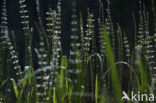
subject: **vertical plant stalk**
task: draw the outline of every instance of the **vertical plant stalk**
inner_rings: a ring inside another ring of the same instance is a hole
[[[46,70],[46,71],[43,70],[41,73],[36,76],[37,81],[38,81],[36,86],[38,90],[37,93],[37,95],[39,99],[36,101],[39,103],[44,103],[48,101],[49,99],[49,97],[47,97],[48,93],[47,94],[48,90],[48,81],[50,77],[48,74],[49,71]],[[40,40],[39,47],[40,45],[39,52],[37,49],[36,52],[37,52],[39,61],[38,62],[40,68],[44,69],[45,66],[47,66],[48,62],[47,64],[47,55],[45,51],[45,44],[42,36],[44,35],[40,35]]]
[[[2,5],[2,14],[1,12],[2,16],[1,19],[2,21],[0,25],[0,35],[1,33],[0,38],[0,58],[2,62],[0,64],[0,71],[2,76],[0,76],[0,80],[5,80],[7,78],[7,74],[8,70],[6,69],[7,67],[7,57],[8,59],[7,50],[7,36],[6,38],[7,24],[8,24],[7,21],[7,15],[6,4],[6,0],[3,0]]]
[[[25,0],[19,0],[20,11],[18,12],[22,15],[20,16],[21,18],[21,23],[23,26],[23,28],[22,28],[24,32],[25,44],[25,65],[31,66],[30,65],[32,66],[32,58],[30,52],[31,54],[31,44],[30,40],[32,36],[32,33],[30,29],[29,23],[29,19],[28,10],[26,10],[26,6],[27,6],[25,2]]]
[[[90,88],[90,84],[91,85],[89,81],[90,81],[89,74],[90,71],[88,70],[90,69],[88,63],[88,58],[90,54],[89,51],[90,51],[91,41],[90,25],[89,11],[88,10],[88,15],[86,27],[87,27],[86,31],[84,32],[83,24],[82,15],[81,16],[80,23],[81,37],[81,55],[83,70],[83,78],[84,92],[87,92],[88,93]],[[83,100],[87,102],[88,99],[87,98],[83,98],[85,99]]]
[[[139,13],[140,19],[139,17],[139,22],[138,35],[138,43],[137,41],[138,44],[142,42],[144,39],[144,32],[143,19],[142,12],[142,8],[141,4],[142,4],[140,0],[139,4],[140,2],[140,8]]]
[[[133,16],[134,28],[134,46],[135,44],[134,48],[137,44],[137,31],[136,22],[136,18],[134,13],[133,12]]]
[[[98,64],[99,63],[97,58],[95,54],[97,54],[96,38],[96,36],[94,30],[94,22],[95,22],[93,13],[90,13],[88,14],[89,18],[88,16],[89,20],[88,19],[89,25],[88,24],[89,29],[89,32],[91,36],[92,40],[91,38],[91,55],[93,55],[91,58],[91,60],[89,64],[90,64],[90,68],[88,70],[88,74],[89,74],[92,76],[88,78],[90,78],[90,82],[91,84],[90,83],[91,87],[90,85],[91,93],[95,93],[95,88],[94,90],[95,86],[96,78],[95,79],[96,75],[99,75],[100,77],[100,69],[99,71],[100,67]],[[96,100],[94,99],[96,98],[92,97],[92,101]]]
[[[123,50],[124,52],[123,47],[123,43],[122,32],[119,24],[117,24],[117,36],[118,38],[117,39],[118,43],[117,41],[118,46],[118,50],[117,48],[118,54],[117,52],[118,56],[118,59],[116,60],[120,61],[118,62],[123,61]],[[122,64],[120,65],[118,70],[119,70],[120,78],[122,81],[122,77],[123,73],[122,75],[123,71],[123,65]]]
[[[145,44],[146,53],[147,57],[148,65],[149,63],[149,70],[150,68],[149,72],[150,71],[149,75],[151,80],[151,85],[153,85],[156,83],[154,82],[156,79],[156,69],[155,71],[156,66],[156,62],[155,61],[156,57],[155,52],[156,48],[154,47],[155,45],[154,44],[155,40],[148,40]],[[150,38],[149,25],[149,15],[147,11],[146,13],[146,9],[144,5],[143,13],[144,21],[143,19],[144,23],[144,27],[145,35],[146,38]]]
[[[156,36],[156,8],[154,4],[156,3],[156,1],[154,0],[152,0],[152,8],[153,14],[154,28],[154,36]],[[153,42],[154,45],[155,44],[154,46],[153,44],[154,47],[153,46],[155,53],[154,51],[155,56],[154,54],[156,60],[156,58],[156,37]],[[156,62],[154,62],[155,64],[153,68],[154,70],[154,78],[156,78]],[[154,81],[156,81],[155,79]]]
[[[39,22],[41,20],[40,7],[40,0],[36,0],[36,7],[37,15]]]
[[[123,54],[126,56],[123,58],[125,62],[126,61],[128,64],[132,64],[131,60],[132,60],[131,56],[132,57],[131,47],[130,44],[128,40],[129,40],[126,34],[124,32],[123,34],[123,49],[124,47]],[[134,75],[131,71],[130,73],[130,68],[125,68],[123,65],[122,74],[122,80],[126,82],[123,83],[126,83],[127,86],[125,86],[125,89],[133,89],[129,86],[132,85],[134,85],[132,84],[136,82],[132,80],[134,79],[133,76],[134,78],[133,74]],[[135,67],[132,69],[135,70]]]
[[[51,65],[53,65],[57,70],[59,68],[60,62],[60,56],[62,55],[60,55],[62,48],[61,50],[61,46],[60,37],[59,39],[58,35],[56,31],[53,35],[53,39],[52,42],[53,40],[52,44],[52,48],[53,46],[52,51],[52,56]]]
[[[102,65],[101,63],[102,78],[102,82],[100,83],[103,83],[103,87],[106,87],[107,82],[106,84],[107,81],[103,74],[105,74],[107,71],[108,66],[107,63],[106,50],[106,44],[104,39],[103,30],[103,24],[104,24],[102,20],[99,19],[99,36],[100,34],[99,39],[100,47],[101,61]]]
[[[52,58],[53,66],[54,64],[55,68],[59,68],[58,67],[60,64],[60,58],[61,54],[60,56],[61,52],[61,49],[62,51],[61,46],[61,40],[60,42],[61,36],[61,0],[58,1],[56,16],[56,22],[55,20],[54,32],[53,38],[52,42],[53,40],[52,47],[53,48],[52,51],[53,55]]]
[[[0,56],[1,56],[3,61],[2,62],[1,61],[2,65],[0,68],[5,68],[2,71],[3,74],[2,78],[0,77],[1,80],[6,80],[8,78],[12,78],[10,77],[14,78],[18,81],[19,81],[21,80],[21,76],[22,72],[21,71],[21,67],[20,67],[18,58],[17,53],[15,49],[15,43],[13,46],[11,41],[10,41],[8,28],[7,21],[8,23],[7,19],[7,15],[6,0],[3,0],[2,9],[2,22],[0,28],[1,28],[0,30],[1,34],[0,39],[0,43],[2,47],[1,48],[2,51],[0,51]],[[7,97],[8,96],[9,96],[6,92],[6,91],[10,93],[11,92],[7,90],[9,90],[8,88],[5,92]],[[10,61],[10,63],[7,62]],[[11,63],[12,67],[10,65]],[[7,101],[9,101],[8,99]],[[13,36],[13,33],[12,34]]]
[[[17,78],[16,78],[18,82],[21,80],[22,72],[21,73],[21,68],[19,64],[19,61],[16,50],[11,41],[10,40],[8,33],[7,35],[8,31],[6,31],[7,33],[6,32],[7,41],[7,45],[10,55],[10,57],[9,57],[13,66],[14,71],[15,69],[15,74]],[[13,36],[13,33],[12,34]]]
[[[114,52],[115,50],[115,37],[114,28],[111,15],[110,8],[110,2],[111,1],[107,0],[108,4],[106,11],[107,11],[107,15],[108,15],[105,22],[106,22],[105,26],[106,24],[106,28],[108,32],[109,36],[111,40],[111,44]]]
[[[58,74],[60,65],[61,64],[60,60],[61,62],[61,52],[62,48],[61,50],[61,44],[59,34],[61,31],[58,30],[58,32],[55,25],[52,41],[52,50],[51,63],[50,61],[51,66],[55,67],[53,68],[55,69],[51,71],[50,76],[51,77],[50,80],[50,87],[55,88],[56,88],[56,79],[58,78],[56,78]],[[61,28],[60,26],[59,28]]]
[[[153,76],[153,72],[155,71],[151,71],[154,69],[152,69],[153,65],[153,63],[152,61],[151,63],[154,52],[152,44],[152,43],[151,39],[150,41],[148,40],[145,45],[146,52],[147,58],[148,63],[150,68],[149,67],[150,71],[150,74],[148,75],[152,76],[150,78],[154,77]],[[144,20],[144,28],[145,34],[145,38],[149,38],[150,37],[149,32],[149,16],[147,12],[146,14],[145,7],[144,5],[143,15],[144,19],[143,22]]]
[[[83,64],[85,64],[83,66],[86,64],[84,63],[83,62],[87,61],[85,59],[85,53],[84,49],[85,51],[84,45],[85,47],[85,41],[86,43],[85,38],[85,37],[83,25],[83,20],[82,13],[80,13],[80,25],[81,39],[81,51],[80,49],[81,53],[81,58]]]
[[[81,72],[81,68],[78,68],[78,64],[79,65],[81,61],[80,60],[80,50],[79,52],[80,47],[80,43],[79,39],[80,35],[78,35],[78,24],[77,19],[76,8],[76,4],[75,0],[74,0],[72,4],[73,9],[72,10],[72,15],[71,28],[72,26],[71,30],[71,34],[72,33],[70,37],[71,39],[70,48],[71,46],[70,53],[69,62],[69,66],[70,66],[68,70],[69,75],[69,79],[68,79],[70,83],[74,85],[74,87],[76,87],[77,89],[78,85],[77,85],[79,81],[78,80],[78,76]]]
[[[47,43],[48,47],[48,52],[49,58],[48,56],[49,60],[48,61],[50,64],[52,52],[52,40],[54,32],[54,27],[55,29],[54,23],[55,21],[54,14],[51,8],[48,9],[50,10],[46,13],[48,17],[46,18],[47,22],[46,26],[47,24],[47,29],[46,29],[48,36],[47,34],[48,43],[47,41],[48,45]]]
[[[155,0],[152,0],[151,4],[153,16],[153,19],[154,23],[153,21],[154,25],[154,31],[156,34],[156,11],[155,2],[156,4]]]
[[[127,59],[127,62],[130,63],[131,59],[131,54],[130,45],[127,37],[124,33],[123,37],[123,41],[126,55]]]
[[[107,18],[105,19],[105,23],[106,29],[108,33],[108,35],[110,39],[113,52],[115,51],[115,37],[114,28],[111,15],[110,8],[110,0],[107,0],[107,4],[108,2],[106,11],[107,13]],[[112,90],[111,92],[112,88],[112,83],[110,73],[108,73],[107,78],[107,88],[109,89],[108,94],[110,97],[112,94]],[[108,57],[107,58],[108,60]]]

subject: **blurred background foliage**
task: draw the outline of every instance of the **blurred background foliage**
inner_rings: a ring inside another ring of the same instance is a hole
[[[110,7],[112,19],[113,21],[115,29],[116,27],[116,23],[119,23],[122,29],[132,41],[134,41],[134,24],[133,15],[135,15],[136,19],[137,22],[139,18],[138,12],[139,10],[139,0],[110,0]],[[19,51],[20,62],[21,66],[23,64],[22,60],[24,56],[22,55],[24,55],[23,50],[24,52],[24,41],[23,36],[24,34],[21,27],[19,10],[18,5],[19,5],[18,0],[7,0],[8,23],[9,29],[10,30],[14,30],[16,38],[17,47],[18,53]],[[62,48],[64,52],[65,55],[69,55],[70,39],[71,29],[70,31],[71,26],[70,22],[71,22],[72,2],[72,0],[62,0],[62,27],[62,35],[61,41],[63,42],[62,44]],[[89,7],[92,12],[94,13],[95,24],[95,32],[97,36],[99,33],[98,29],[96,29],[96,27],[98,28],[99,7],[99,0],[76,0],[77,2],[77,14],[79,15],[81,11],[82,15],[84,24],[88,21],[85,21],[87,17],[87,8]],[[54,11],[56,8],[57,0],[39,0],[40,2],[41,16],[44,27],[46,24],[46,19],[45,21],[46,15],[47,10],[48,12],[48,8],[52,8]],[[30,19],[30,23],[31,27],[35,27],[35,22],[37,22],[37,21],[36,0],[26,0],[28,12],[29,12]],[[146,7],[147,11],[149,11],[150,25],[150,34],[154,34],[154,25],[153,20],[152,5],[156,6],[155,0],[153,4],[151,0],[142,0]],[[103,2],[104,8],[104,15],[107,15],[106,10],[105,12],[107,5],[107,1],[105,0],[100,0]],[[35,46],[35,42],[38,42],[38,38],[37,34],[38,33],[34,33],[33,39],[33,43]],[[2,4],[2,0],[0,0],[0,4]],[[0,5],[0,11],[2,7]],[[130,44],[133,45],[133,42]],[[33,30],[35,31],[37,32],[37,30]],[[138,23],[135,24],[138,25]],[[86,27],[83,28],[86,29]]]

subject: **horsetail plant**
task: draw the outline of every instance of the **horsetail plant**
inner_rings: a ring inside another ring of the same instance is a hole
[[[107,64],[106,50],[106,43],[104,37],[103,33],[104,34],[103,30],[103,26],[104,22],[103,21],[99,19],[99,37],[100,49],[101,63],[101,69],[102,73],[104,73],[102,76],[102,82],[101,80],[102,85],[104,88],[105,90],[107,83],[106,75],[108,70],[107,71],[108,65],[107,66],[108,62]]]
[[[108,33],[110,39],[113,52],[115,51],[115,37],[114,28],[111,15],[110,8],[110,2],[111,1],[107,0],[107,6],[106,13],[107,11],[107,16],[105,20],[105,26]],[[106,85],[107,83],[107,88],[109,88],[109,90],[113,89],[112,88],[111,82],[111,78],[110,73],[108,73],[107,77],[107,81]],[[109,91],[109,95],[112,95],[112,91],[110,91]],[[108,57],[106,57],[107,59],[108,61]]]
[[[86,26],[87,28],[85,32],[86,32],[86,35],[84,35],[84,39],[85,43],[82,45],[84,45],[83,49],[84,48],[83,50],[84,54],[84,62],[83,60],[84,66],[83,65],[84,69],[84,79],[85,77],[84,82],[84,91],[86,92],[90,92],[90,89],[92,88],[90,88],[92,85],[90,81],[91,81],[89,76],[91,71],[90,70],[90,66],[88,64],[88,58],[90,55],[91,48],[92,36],[94,35],[94,31],[93,28],[94,30],[93,22],[94,22],[92,17],[93,17],[93,15],[91,16],[89,12],[89,8],[88,11],[88,15],[87,22]]]
[[[60,56],[61,50],[61,44],[60,40],[61,36],[61,0],[59,0],[58,3],[57,7],[56,18],[54,30],[52,44],[52,51],[53,55],[52,56],[52,62],[55,67],[58,68],[60,62],[59,61],[61,54]]]
[[[54,15],[52,10],[53,9],[49,8],[49,11],[46,13],[48,17],[46,18],[47,22],[46,26],[47,24],[47,29],[46,30],[49,38],[52,38],[53,31],[54,21],[53,15]],[[50,41],[49,40],[49,42],[50,42]],[[52,42],[52,41],[51,40],[51,42]]]
[[[6,5],[6,0],[3,0],[2,5],[2,13],[1,11],[2,16],[1,19],[2,21],[0,25],[0,83],[1,83],[7,79],[9,78],[9,72],[11,71],[9,67],[8,69],[8,50],[7,43],[8,45],[7,39],[7,35],[5,35],[9,32],[7,31],[8,29],[7,12]],[[6,93],[4,94],[8,94],[10,93],[9,89],[5,87],[4,89],[6,90],[2,90],[3,87],[0,87],[1,91],[0,89],[1,93],[0,94],[1,101],[2,99],[1,94]]]
[[[100,76],[100,65],[97,64],[101,62],[98,61],[97,55],[96,36],[94,30],[94,22],[95,22],[93,13],[89,13],[89,8],[88,10],[88,30],[86,31],[89,31],[89,35],[90,34],[92,39],[91,40],[91,52],[90,50],[91,54],[91,60],[89,62],[89,67],[91,67],[86,69],[88,69],[87,73],[89,74],[87,75],[96,75]],[[90,91],[92,91],[94,94],[95,92],[94,88],[95,90],[95,84],[94,86],[96,78],[92,77],[91,77],[89,81],[90,81],[90,89],[89,87]],[[96,99],[94,98],[92,97],[92,99]]]
[[[6,34],[5,36],[5,31],[7,27],[7,15],[6,4],[6,0],[4,0],[2,6],[2,18],[1,16],[2,22],[0,28],[1,28],[1,32],[0,41],[0,46],[2,47],[1,51],[3,48],[6,48],[6,39],[5,41],[6,37],[5,39]]]
[[[156,7],[154,5],[156,2],[153,0],[152,1],[152,9],[153,13],[154,25],[154,29],[155,27],[154,32],[154,36],[156,36],[156,14],[155,10],[156,12]],[[153,43],[155,44],[154,46],[155,55],[156,54],[156,38],[155,38]],[[156,71],[156,62],[155,65],[153,69],[154,69],[154,74]],[[156,55],[155,56],[155,60],[156,59]],[[155,75],[155,77],[156,77],[156,76]]]
[[[138,92],[139,91],[147,93],[148,92],[155,92],[156,74],[156,65],[155,61],[156,57],[155,53],[156,45],[156,39],[151,30],[150,19],[151,13],[147,11],[144,4],[139,1],[139,16],[137,19],[133,13],[134,23],[134,35],[135,43],[132,44],[133,38],[129,38],[125,31],[119,23],[115,26],[111,14],[110,6],[111,8],[110,0],[107,0],[108,3],[106,9],[106,17],[104,17],[104,8],[101,0],[99,0],[99,13],[98,17],[94,17],[95,12],[88,8],[87,20],[84,20],[83,10],[79,17],[76,3],[76,0],[73,0],[72,4],[71,27],[70,44],[69,55],[64,57],[62,48],[61,35],[63,31],[62,24],[63,19],[62,18],[62,0],[58,0],[56,9],[49,8],[48,12],[46,14],[47,18],[45,18],[46,22],[45,28],[41,20],[40,0],[36,0],[36,10],[38,20],[35,22],[38,33],[39,41],[33,48],[32,44],[33,40],[32,39],[35,27],[31,28],[29,21],[29,16],[26,3],[26,0],[19,0],[20,17],[25,41],[25,69],[23,73],[18,61],[22,60],[17,56],[18,52],[16,49],[20,48],[14,35],[14,32],[10,32],[10,28],[8,28],[6,0],[2,0],[2,14],[0,28],[0,98],[0,102],[7,103],[13,102],[22,103],[82,103],[117,103],[124,103],[121,100],[122,94],[122,90]],[[31,59],[34,56],[33,51],[35,51],[38,57],[36,62]],[[153,12],[153,19],[155,19],[155,9],[153,4],[152,10]],[[98,25],[96,25],[96,18],[98,18]],[[150,77],[150,82],[148,81],[148,77]],[[153,30],[155,27],[155,23],[154,25]]]
[[[6,34],[7,40],[7,46],[10,53],[10,59],[13,66],[14,71],[15,69],[15,75],[17,76],[13,78],[17,78],[18,83],[21,79],[22,75],[21,68],[19,64],[19,60],[17,54],[17,53],[11,41],[10,40],[8,33],[8,30]],[[13,34],[13,33],[12,32],[12,34]]]
[[[58,78],[57,77],[60,70],[61,58],[61,49],[62,51],[61,47],[61,43],[58,36],[57,32],[54,32],[52,42],[53,40],[52,45],[52,53],[50,65],[54,67],[55,68],[50,71],[50,75],[49,86],[51,91],[52,89],[52,93],[51,93],[53,97],[52,97],[54,101],[54,97],[57,96],[53,93],[56,92],[57,82],[57,80],[59,84],[60,82],[58,81],[62,81]]]
[[[47,24],[47,30],[46,28],[47,34],[48,43],[47,41],[48,45],[47,43],[48,46],[48,55],[51,55],[52,54],[52,40],[54,32],[54,14],[51,8],[48,9],[50,10],[46,13],[48,17],[46,18],[47,22],[46,26]],[[49,63],[51,60],[51,56],[49,58]]]
[[[42,19],[41,18],[40,11],[40,1],[38,0],[36,0],[36,8],[38,20]]]
[[[138,43],[138,44],[142,42],[144,39],[144,31],[143,20],[142,11],[141,6],[142,8],[141,4],[142,4],[140,0],[139,4],[140,2],[140,7],[139,14],[140,18],[139,19],[139,23],[138,34],[138,38],[137,36],[138,40],[137,39]]]
[[[151,40],[148,40],[145,44],[146,54],[149,67],[150,74],[149,74],[151,78],[150,77],[151,81],[151,85],[155,85],[156,78],[155,71],[156,65],[155,61],[156,57],[155,52],[156,48],[154,44],[155,44],[155,39]],[[145,37],[148,38],[150,38],[149,25],[149,13],[147,12],[146,11],[145,5],[143,11],[144,21],[143,19],[144,23]],[[155,88],[154,86],[153,88]]]
[[[123,40],[125,51],[126,56],[127,58],[127,62],[130,63],[131,59],[131,54],[130,45],[127,37],[124,32],[123,36]]]
[[[90,21],[91,21],[89,17],[90,13],[89,15],[89,11],[88,13],[87,23],[86,26],[87,28],[85,32],[84,33],[84,28],[82,15],[79,16],[81,16],[80,21],[81,38],[81,55],[82,65],[83,69],[82,69],[84,81],[83,79],[83,85],[82,85],[84,88],[84,92],[89,92],[89,85],[91,85],[89,81],[90,81],[89,76],[88,70],[89,72],[88,58],[90,55],[91,38],[90,27]],[[87,98],[85,98],[86,100],[87,102]]]
[[[25,0],[19,0],[19,4],[20,8],[19,6],[20,10],[19,12],[21,15],[20,14],[21,19],[21,23],[23,26],[23,28],[22,28],[24,32],[25,44],[25,65],[29,65],[27,66],[33,65],[30,63],[31,57],[31,53],[30,55],[31,51],[30,53],[31,49],[31,43],[29,42],[31,37],[32,37],[31,33],[32,35],[29,24],[29,20],[28,9],[27,11],[26,6],[27,6]]]
[[[152,6],[153,15],[154,27],[154,36],[156,36],[156,15],[155,10],[156,12],[156,7],[154,6],[155,2],[156,1],[152,0],[151,4],[152,2]],[[156,54],[156,43],[156,37],[153,42],[153,43],[154,45],[155,44],[154,46],[153,44],[154,47],[153,47],[155,52],[153,53]],[[156,71],[156,62],[155,65],[153,69],[154,69],[154,74]],[[155,58],[156,60],[156,56],[155,54]],[[154,77],[156,77],[155,74]]]
[[[1,64],[0,65],[2,70],[0,70],[2,72],[3,76],[0,77],[1,80],[5,80],[7,77],[6,78],[8,70],[6,71],[5,67],[6,69],[7,66],[7,43],[6,30],[8,29],[7,24],[8,24],[7,19],[7,15],[6,4],[6,0],[4,0],[2,4],[3,4],[2,7],[2,15],[1,20],[2,18],[2,23],[0,25],[0,35],[1,33],[0,38],[0,48],[1,46],[0,53],[0,57],[2,60]]]
[[[84,54],[85,56],[84,48],[85,50],[84,46],[85,42],[85,37],[83,25],[83,20],[81,12],[80,15],[80,25],[81,39],[81,51],[80,49],[81,53],[81,60],[84,61],[85,61]]]
[[[99,40],[100,44],[100,51],[103,64],[104,62],[104,58],[106,54],[105,41],[104,42],[103,29],[103,22],[102,24],[99,18],[99,33],[100,37],[99,35],[100,42]],[[104,69],[104,68],[103,67],[103,69]]]
[[[149,40],[145,43],[145,47],[147,59],[149,67],[150,71],[149,69],[150,73],[150,77],[152,78],[150,78],[152,83],[151,83],[153,86],[153,80],[155,80],[155,69],[154,69],[156,65],[155,60],[156,55],[155,57],[155,55],[154,40]],[[146,13],[146,9],[144,5],[143,7],[143,15],[144,19],[143,17],[144,25],[144,30],[145,36],[146,38],[150,38],[150,35],[149,32],[150,34],[149,29],[149,16],[147,11]]]
[[[39,49],[36,48],[35,50],[38,56],[38,60],[39,68],[43,69],[42,70],[42,72],[36,76],[37,82],[37,86],[36,84],[37,90],[36,96],[37,94],[36,101],[39,103],[41,103],[50,101],[51,97],[49,96],[49,92],[47,92],[51,89],[50,88],[49,86],[53,85],[53,80],[52,82],[50,81],[52,77],[51,75],[52,67],[50,65],[51,60],[51,56],[50,56],[52,52],[52,37],[53,29],[52,31],[53,23],[53,14],[52,9],[49,8],[49,11],[46,13],[48,17],[46,18],[47,22],[47,28],[48,29],[44,30],[41,20],[41,18],[37,18],[39,19],[39,26],[36,24],[40,39],[39,45]],[[49,68],[47,71],[46,68]],[[38,13],[39,14],[40,14],[39,10]]]
[[[21,19],[22,19],[21,23],[23,24],[23,30],[26,30],[24,31],[25,35],[29,35],[29,32],[26,31],[29,31],[30,27],[29,29],[29,23],[28,18],[29,20],[28,11],[27,9],[26,11],[26,6],[27,6],[25,2],[25,0],[19,0],[20,9],[22,9],[18,12],[21,14]]]
[[[118,46],[116,47],[118,47],[117,51],[118,51],[117,55],[118,53],[117,60],[118,62],[122,62],[123,60],[124,55],[123,57],[123,50],[124,52],[123,47],[123,35],[119,24],[117,24],[117,39],[118,43],[117,41]],[[119,70],[119,74],[121,78],[119,79],[122,79],[122,75],[124,74],[122,74],[123,72],[122,68],[123,70],[123,66],[121,63],[119,67],[118,66]]]
[[[123,43],[122,32],[119,24],[117,24],[117,35],[118,39],[117,37],[118,41],[118,61],[122,61],[123,59]]]
[[[95,22],[93,13],[92,13],[90,14],[89,15],[89,21],[88,19],[89,23],[88,27],[89,25],[89,31],[91,32],[89,32],[91,36],[92,39],[91,44],[92,48],[91,46],[91,53],[96,53],[97,52],[96,49],[96,38],[94,30],[94,22]]]
[[[76,8],[76,4],[75,0],[74,0],[72,4],[73,9],[72,10],[73,14],[72,12],[72,19],[71,24],[72,28],[71,29],[71,33],[72,33],[70,37],[71,39],[70,47],[71,47],[70,51],[69,64],[70,66],[68,70],[69,76],[69,83],[70,81],[73,85],[77,86],[75,85],[79,82],[78,79],[78,75],[80,74],[81,70],[80,68],[77,68],[81,61],[80,60],[80,50],[79,52],[80,46],[80,41],[79,39],[80,35],[78,35],[78,24],[77,19]]]
[[[105,22],[106,28],[111,39],[111,44],[114,52],[115,48],[115,37],[114,28],[111,15],[110,8],[110,2],[111,1],[107,0],[108,5],[107,3],[107,10],[106,8],[107,13],[107,17]]]
[[[59,30],[61,29],[57,30],[58,28],[62,28],[60,26],[56,28],[56,27],[55,25],[53,34],[52,39],[52,54],[50,64],[51,65],[54,67],[54,70],[52,70],[50,75],[51,77],[50,82],[50,86],[54,87],[56,79],[56,72],[57,74],[58,70],[60,67],[59,68],[61,61],[60,63],[61,53],[61,49],[62,51],[61,47],[60,36],[59,38],[61,30],[60,32]]]
[[[51,58],[50,61],[50,65],[54,66],[54,70],[53,68],[50,72],[50,78],[49,85],[51,89],[54,93],[54,89],[56,85],[56,78],[58,70],[60,64],[61,50],[61,44],[60,40],[61,32],[61,1],[58,1],[57,11],[54,11],[52,12],[51,8],[48,14],[47,12],[48,16],[49,15],[47,19],[48,20],[50,21],[48,23],[49,29],[47,29],[49,33],[52,33],[49,36],[49,38],[51,38],[50,42],[49,40],[49,45],[51,49],[50,51],[52,56],[49,58]]]
[[[40,73],[40,74],[36,76],[37,82],[38,80],[36,87],[38,88],[37,93],[36,95],[38,96],[37,101],[37,103],[42,103],[47,101],[50,99],[46,96],[48,96],[47,89],[48,91],[48,81],[50,78],[48,71],[44,70]],[[39,48],[40,46],[39,50],[36,50],[36,51],[38,55],[38,60],[39,58],[38,63],[40,68],[44,69],[45,65],[46,67],[48,63],[47,62],[47,53],[45,51],[45,44],[43,39],[43,35],[40,35],[40,39]]]
[[[152,41],[148,40],[145,45],[146,53],[148,62],[150,69],[150,74],[151,72],[150,76],[153,77],[152,68],[153,65],[152,64],[151,59],[153,58],[151,58],[154,53],[153,46],[152,45]],[[144,28],[145,34],[145,38],[149,38],[150,37],[149,30],[149,16],[147,12],[146,14],[145,8],[144,6],[143,14],[144,16],[143,15],[144,19],[143,22],[144,20]]]
[[[53,65],[56,69],[60,67],[59,66],[60,60],[59,61],[61,54],[60,55],[61,49],[61,43],[59,39],[58,34],[55,32],[53,35],[53,37],[52,42],[53,40],[52,45],[52,55],[51,59],[52,57],[51,61],[51,65]]]
[[[53,40],[52,45],[52,56],[51,65],[53,65],[56,69],[59,68],[59,67],[60,63],[59,65],[60,61],[60,59],[59,61],[61,54],[60,55],[61,51],[61,45],[60,38],[58,32],[60,32],[56,30],[54,34],[53,33],[53,37],[52,42]]]
[[[83,51],[82,51],[84,54],[84,62],[87,62],[87,59],[90,54],[89,50],[90,52],[91,40],[91,35],[90,31],[91,33],[90,28],[90,23],[91,21],[89,17],[90,13],[89,15],[89,9],[88,12],[88,17],[86,26],[87,28],[82,39],[84,39],[85,42],[83,47]],[[85,34],[86,34],[86,35],[85,36]],[[82,41],[82,43],[83,43],[83,42]],[[87,68],[86,67],[86,69],[87,69]]]
[[[58,39],[60,39],[61,33],[61,0],[59,0],[57,6],[56,18],[55,31],[56,35],[57,33]]]

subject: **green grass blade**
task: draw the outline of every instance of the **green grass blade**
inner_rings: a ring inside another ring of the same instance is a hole
[[[114,89],[117,97],[118,103],[122,103],[121,100],[122,95],[120,94],[122,93],[121,90],[121,82],[120,84],[119,78],[117,72],[116,66],[115,63],[114,54],[112,50],[112,49],[108,35],[108,34],[106,30],[105,25],[103,28],[105,43],[106,41],[106,52],[108,60],[109,65],[110,67],[111,75],[113,86]]]
[[[98,76],[96,76],[96,80],[95,87],[95,103],[98,103]]]
[[[12,78],[10,79],[13,85],[13,87],[15,94],[16,98],[18,98],[18,92],[17,85],[14,79]]]

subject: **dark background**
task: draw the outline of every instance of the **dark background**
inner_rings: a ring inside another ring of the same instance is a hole
[[[122,29],[128,36],[132,41],[133,43],[134,33],[134,23],[132,14],[134,13],[135,17],[136,17],[137,22],[139,18],[138,12],[139,8],[139,0],[110,0],[110,4],[111,14],[114,25],[115,28],[117,22],[118,23],[119,23]],[[20,22],[19,5],[18,0],[7,0],[7,8],[8,22],[9,30],[14,30],[16,38],[17,48],[19,52],[19,56],[21,60],[24,54],[23,52],[24,48],[24,42],[23,35],[22,26]],[[72,1],[74,0],[62,0],[62,38],[61,40],[63,45],[62,46],[64,53],[68,55],[69,53],[70,36],[70,32],[71,24],[70,26],[71,19],[72,5]],[[82,13],[84,24],[86,24],[87,14],[87,8],[89,7],[92,12],[94,13],[95,23],[95,28],[97,28],[98,24],[97,20],[99,16],[99,1],[97,0],[76,0],[77,2],[77,14]],[[40,0],[41,17],[44,25],[46,24],[45,17],[46,19],[46,11],[47,13],[49,7],[53,9],[56,9],[57,0]],[[36,4],[36,0],[26,0],[27,8],[29,13],[30,19],[30,25],[31,27],[35,27],[34,22],[38,21],[37,20]],[[147,11],[149,11],[150,19],[150,34],[154,33],[153,28],[153,18],[152,9],[151,4],[152,6],[152,0],[142,0],[146,7]],[[106,18],[107,16],[106,10],[107,5],[107,1],[106,0],[102,0],[104,7],[104,14]],[[37,32],[34,33],[33,41],[38,41]],[[95,32],[98,36],[98,31],[99,30],[95,29]],[[0,0],[0,5],[2,5],[2,0]],[[85,27],[84,25],[84,29],[86,29]]]

